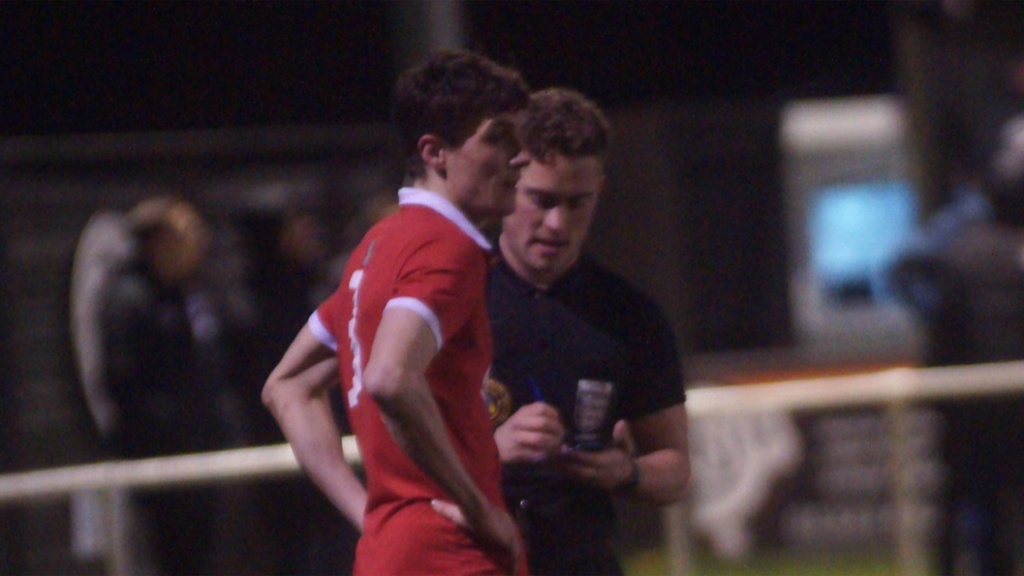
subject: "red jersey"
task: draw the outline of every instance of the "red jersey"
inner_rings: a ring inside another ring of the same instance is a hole
[[[437,194],[405,187],[400,192],[400,209],[373,227],[351,255],[339,289],[322,304],[309,322],[320,340],[338,350],[342,385],[350,423],[357,439],[366,472],[368,497],[363,534],[357,548],[355,573],[368,575],[498,573],[496,562],[480,549],[464,530],[436,513],[429,504],[432,499],[449,499],[396,444],[382,421],[378,406],[362,388],[362,376],[379,323],[386,307],[399,306],[415,311],[429,324],[440,347],[425,374],[453,445],[474,482],[494,505],[504,508],[500,487],[500,462],[481,388],[492,359],[492,344],[485,299],[488,242],[452,204]]]

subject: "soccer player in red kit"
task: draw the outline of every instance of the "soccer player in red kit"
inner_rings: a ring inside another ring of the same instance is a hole
[[[529,93],[519,74],[476,54],[456,51],[435,53],[426,63],[403,73],[396,84],[392,112],[408,157],[407,186],[399,191],[399,209],[371,229],[350,257],[339,289],[318,307],[267,380],[262,398],[276,418],[304,470],[348,519],[363,531],[356,553],[355,574],[471,574],[526,573],[520,536],[503,503],[500,487],[500,464],[481,390],[493,355],[484,293],[490,245],[481,230],[512,210],[519,171],[528,161],[516,138],[516,127]],[[350,421],[364,461],[366,488],[346,463],[327,394],[340,377]],[[434,507],[458,512],[442,515]]]

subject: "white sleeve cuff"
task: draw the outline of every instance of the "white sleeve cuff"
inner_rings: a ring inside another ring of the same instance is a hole
[[[400,307],[408,309],[420,316],[428,325],[434,336],[438,351],[443,343],[443,339],[439,320],[432,310],[428,306],[418,299],[410,297],[398,297],[390,300],[385,306],[385,310],[392,307]]]
[[[314,311],[307,322],[313,334],[320,342],[336,352],[337,352],[337,341],[331,333],[327,329],[319,317],[317,311]]]

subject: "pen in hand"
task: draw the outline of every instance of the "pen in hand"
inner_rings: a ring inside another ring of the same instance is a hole
[[[546,403],[545,397],[533,376],[528,376],[527,381],[531,390],[533,397],[536,402]],[[534,462],[541,462],[546,460],[552,455],[548,454],[541,454],[533,458]],[[562,454],[566,453],[566,448],[563,442],[558,448],[558,453]]]
[[[527,378],[530,386],[535,400],[539,402],[545,402],[545,399],[534,378],[531,376]]]

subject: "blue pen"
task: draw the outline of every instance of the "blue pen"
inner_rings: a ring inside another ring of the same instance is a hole
[[[541,402],[545,402],[544,397],[539,388],[534,378],[531,375],[528,379],[528,382],[531,388],[535,400]]]

